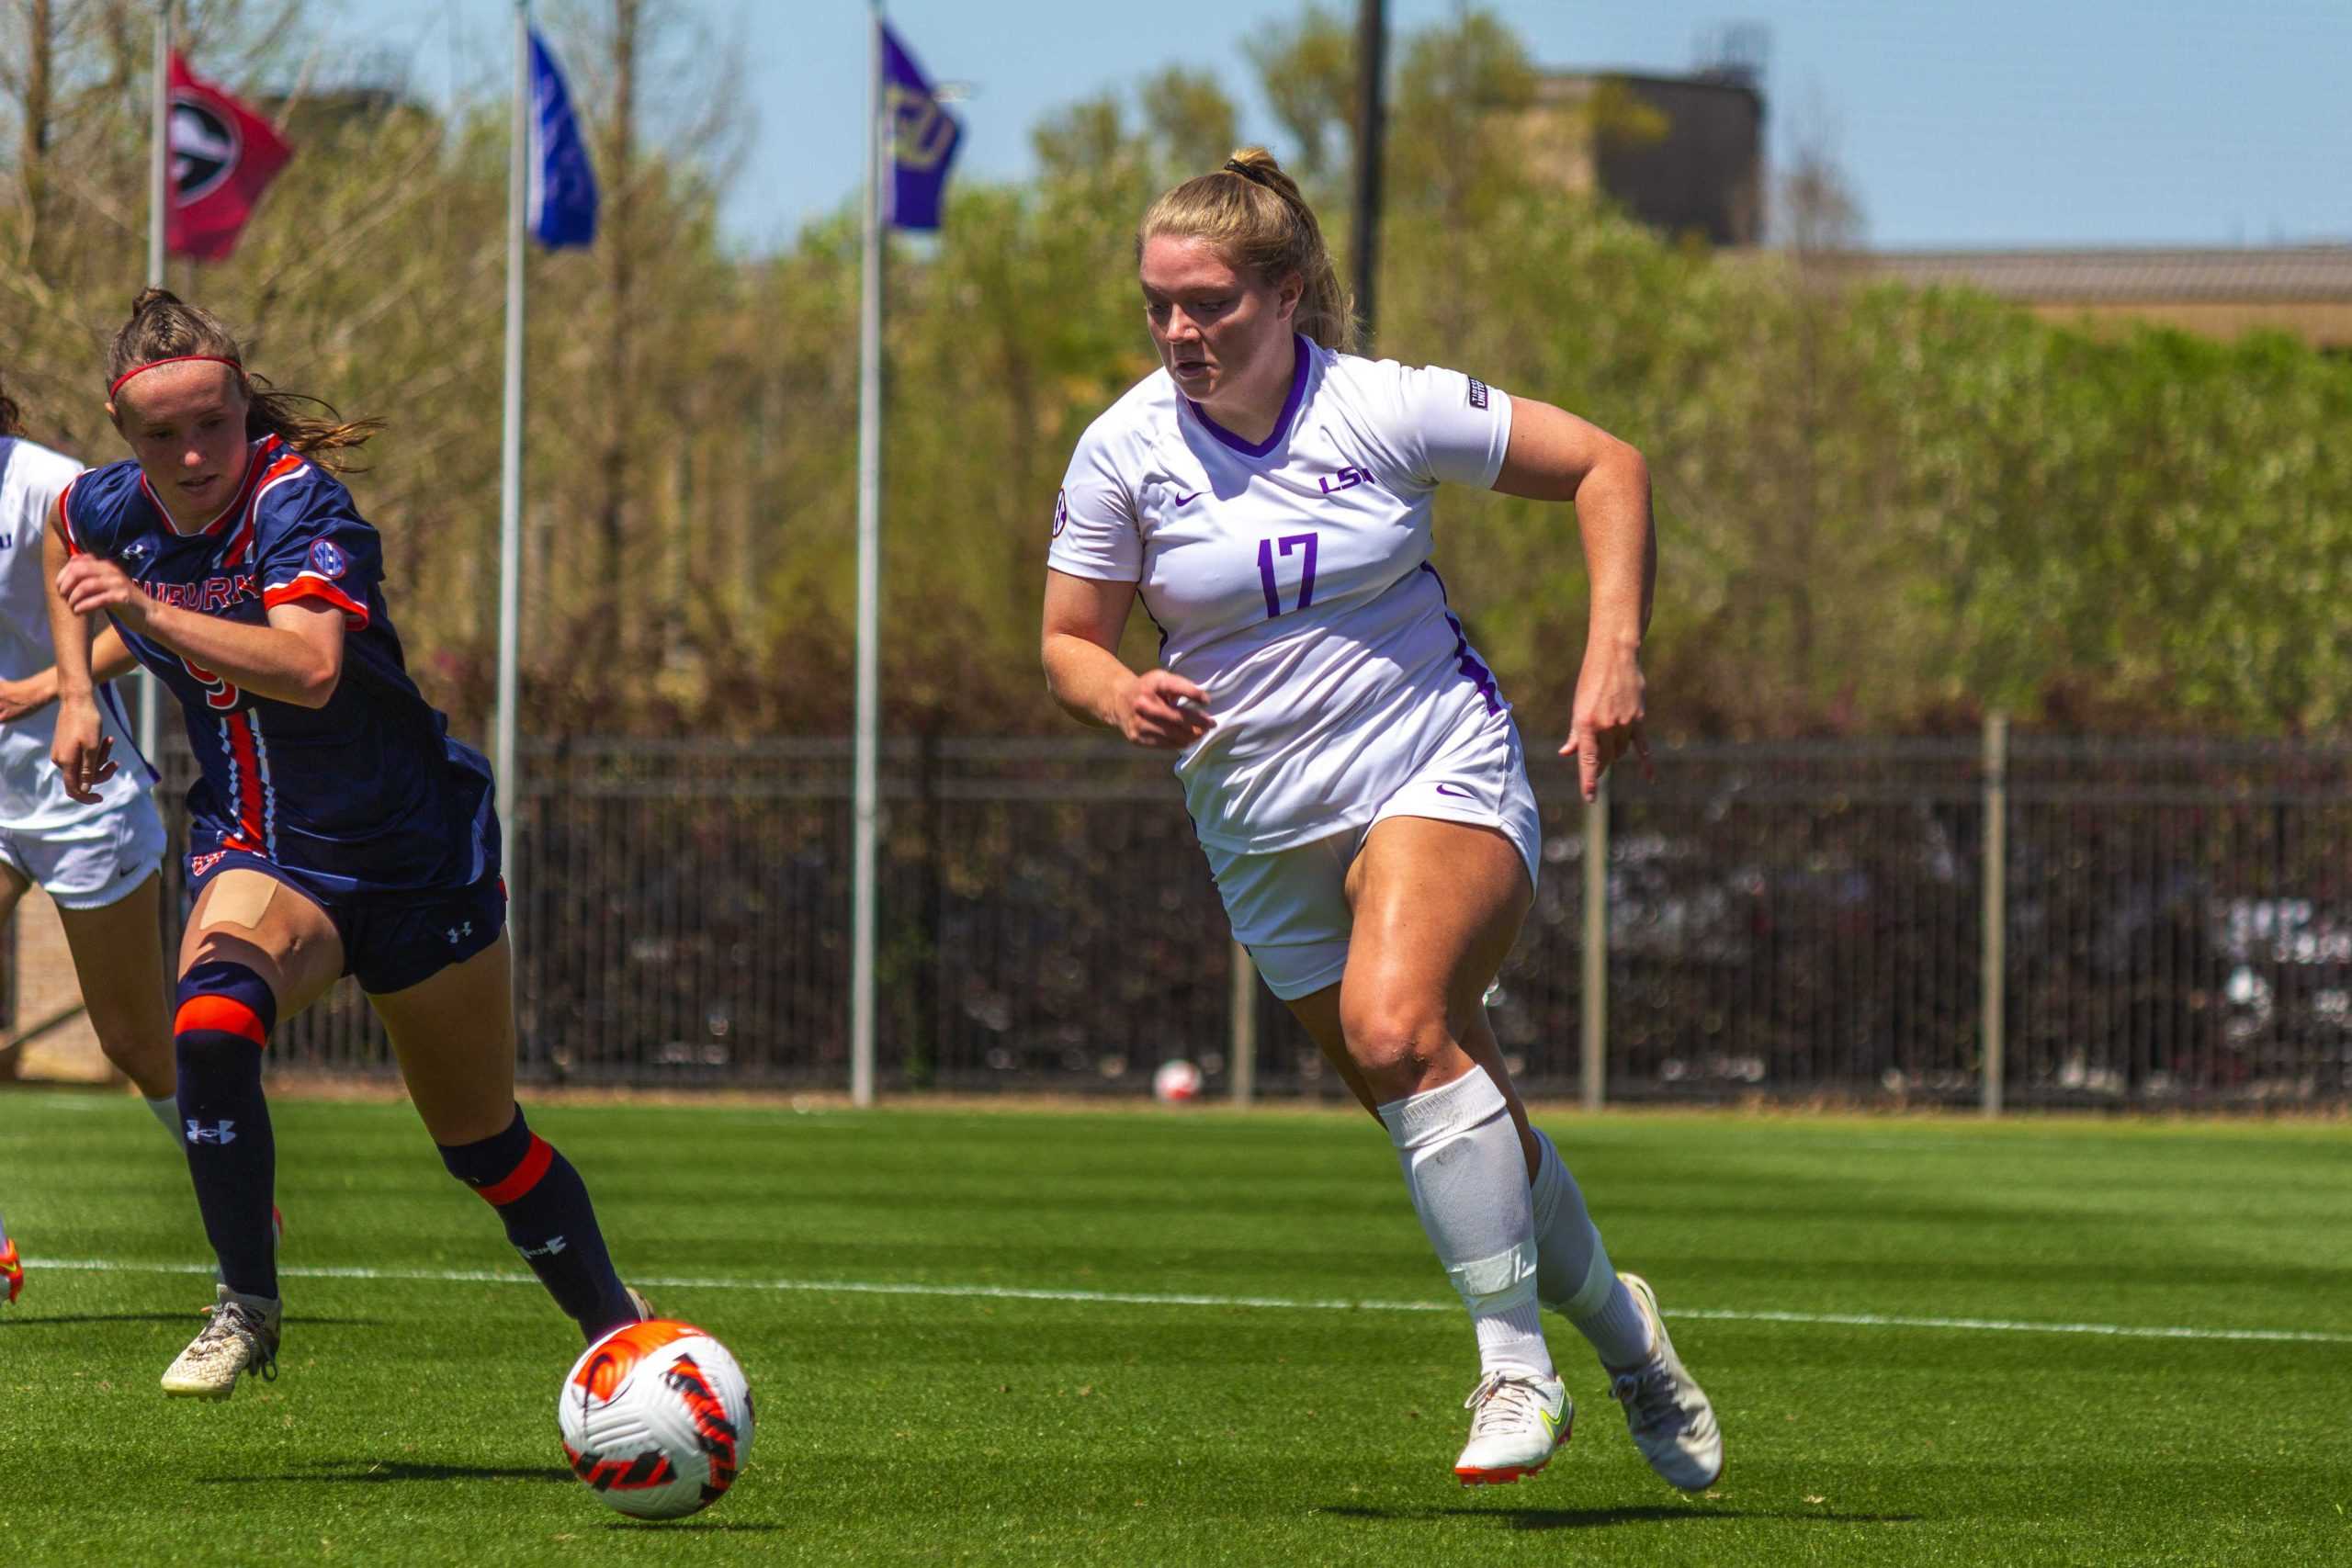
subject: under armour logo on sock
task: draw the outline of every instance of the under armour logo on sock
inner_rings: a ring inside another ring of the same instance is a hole
[[[235,1141],[233,1120],[223,1120],[214,1125],[209,1126],[194,1119],[188,1119],[186,1123],[187,1142],[191,1144],[211,1144],[224,1145]]]
[[[517,1248],[524,1258],[555,1256],[565,1250],[567,1244],[565,1236],[558,1235],[549,1239],[545,1246],[537,1248],[526,1247]]]

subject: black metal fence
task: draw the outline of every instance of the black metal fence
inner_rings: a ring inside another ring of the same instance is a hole
[[[1849,741],[1663,748],[1655,784],[1621,779],[1609,808],[1605,911],[1585,908],[1585,812],[1565,766],[1536,762],[1546,829],[1544,886],[1492,1003],[1497,1031],[1523,1085],[1537,1094],[1578,1093],[1583,953],[1589,929],[1606,931],[1606,1092],[1611,1100],[1838,1098],[1973,1103],[1984,1090],[1986,996],[1998,994],[2007,1104],[2188,1105],[2339,1102],[2352,1097],[2352,747],[2018,739],[1998,770],[1977,741]],[[512,854],[526,1075],[543,1082],[838,1088],[848,1083],[851,816],[845,741],[586,742],[527,752]],[[1216,1092],[1229,1080],[1234,961],[1226,921],[1165,761],[1114,745],[958,739],[885,748],[876,1079],[884,1089],[1139,1090],[1164,1059],[1192,1059]],[[388,1072],[388,1052],[365,1003],[347,984],[273,1043],[288,1070]],[[1339,1098],[1345,1090],[1261,987],[1253,996],[1260,1091]],[[2007,848],[1987,903],[1986,824],[1996,784]],[[189,761],[167,757],[175,805]],[[2007,957],[1986,975],[1988,931]]]

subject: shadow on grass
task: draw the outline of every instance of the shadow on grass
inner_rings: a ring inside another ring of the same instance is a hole
[[[276,1475],[199,1477],[201,1484],[307,1483],[355,1483],[374,1484],[419,1482],[490,1481],[572,1482],[574,1477],[570,1470],[557,1467],[486,1467],[373,1460],[326,1460],[303,1462],[291,1472]]]
[[[0,1330],[28,1331],[38,1328],[113,1323],[158,1323],[187,1325],[191,1336],[204,1325],[200,1315],[186,1311],[166,1312],[7,1316],[0,1316]],[[340,1317],[322,1317],[305,1314],[297,1321],[300,1326],[350,1326],[378,1328],[389,1326],[384,1320]]]
[[[782,1531],[791,1527],[778,1522],[706,1520],[690,1518],[682,1520],[614,1520],[605,1527],[606,1530],[637,1533],[707,1532],[711,1533],[766,1533]]]
[[[1693,1504],[1680,1506],[1663,1504],[1582,1509],[1497,1507],[1472,1506],[1390,1509],[1355,1506],[1325,1506],[1315,1511],[1329,1517],[1396,1522],[1485,1517],[1499,1520],[1510,1529],[1528,1531],[1593,1529],[1630,1524],[1706,1519],[1770,1519],[1868,1524],[1917,1523],[1917,1515],[1843,1514],[1817,1507],[1800,1510],[1745,1509]]]
[[[192,1323],[201,1327],[201,1320],[193,1318],[189,1312],[97,1314],[38,1316],[34,1315],[0,1317],[0,1330],[28,1330],[44,1327],[82,1325],[105,1323]]]

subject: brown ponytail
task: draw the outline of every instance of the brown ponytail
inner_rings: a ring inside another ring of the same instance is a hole
[[[1295,272],[1304,286],[1295,320],[1297,330],[1327,348],[1347,353],[1356,346],[1357,327],[1351,297],[1343,288],[1315,215],[1294,181],[1264,148],[1239,148],[1221,170],[1188,180],[1158,197],[1147,211],[1137,231],[1137,256],[1148,240],[1161,234],[1206,240],[1217,248],[1229,264],[1272,283]]]
[[[22,434],[21,411],[17,403],[6,395],[5,385],[0,385],[0,437]]]
[[[159,360],[185,356],[211,356],[232,362],[249,401],[245,425],[248,440],[273,434],[334,474],[352,471],[351,466],[333,455],[357,448],[382,428],[382,422],[371,417],[345,422],[332,406],[316,398],[272,389],[269,381],[244,369],[240,344],[215,316],[160,288],[148,288],[134,299],[129,319],[116,335],[109,350],[107,378],[109,385],[132,369]],[[299,412],[301,404],[325,410],[325,419]]]

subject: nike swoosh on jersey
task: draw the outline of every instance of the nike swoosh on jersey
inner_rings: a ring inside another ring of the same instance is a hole
[[[1174,497],[1174,504],[1181,508],[1198,497],[1203,491],[1194,491],[1188,495],[1181,494]]]
[[[1445,783],[1439,783],[1434,786],[1437,793],[1447,795],[1473,799],[1476,798],[1474,792]]]

